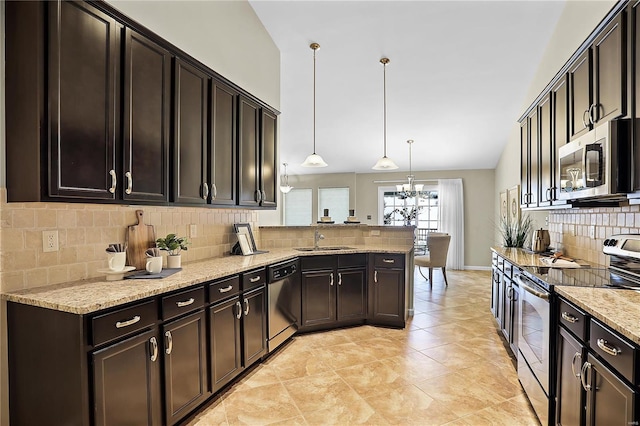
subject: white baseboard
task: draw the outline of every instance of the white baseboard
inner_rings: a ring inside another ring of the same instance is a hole
[[[465,265],[464,270],[474,270],[489,271],[491,270],[491,266],[466,266]]]

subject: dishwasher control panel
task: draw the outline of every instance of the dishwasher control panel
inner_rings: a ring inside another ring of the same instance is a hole
[[[293,262],[288,262],[270,266],[268,272],[268,281],[271,282],[282,279],[291,275],[295,274],[298,270],[297,260]]]

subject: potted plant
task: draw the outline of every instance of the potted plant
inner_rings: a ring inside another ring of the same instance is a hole
[[[168,251],[167,264],[167,268],[181,268],[181,256],[180,252],[183,250],[188,250],[187,245],[190,244],[186,237],[177,237],[176,234],[169,234],[164,238],[158,238],[156,241],[156,246],[161,250]]]
[[[500,223],[500,232],[503,239],[503,247],[510,247],[523,248],[525,245],[532,229],[532,219],[528,215],[524,215],[512,223],[508,223],[504,218],[501,218]]]

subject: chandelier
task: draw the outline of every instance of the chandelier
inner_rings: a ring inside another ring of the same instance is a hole
[[[412,140],[408,140],[407,142],[409,145],[409,174],[407,177],[407,183],[400,184],[396,185],[397,195],[402,198],[415,197],[419,192],[423,190],[424,184],[415,184],[415,177],[412,173],[412,144],[415,142]]]

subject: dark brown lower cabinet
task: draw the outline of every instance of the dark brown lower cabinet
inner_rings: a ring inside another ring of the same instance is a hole
[[[211,394],[208,390],[208,363],[206,355],[206,318],[204,310],[192,314],[164,325],[163,330],[164,349],[163,353],[164,365],[165,393],[165,407],[166,423],[173,425],[201,403]]]
[[[582,425],[585,414],[584,405],[584,393],[580,379],[580,372],[586,351],[586,347],[563,328],[561,326],[558,338],[557,369],[556,410],[556,423],[563,426],[578,426]]]
[[[608,368],[591,354],[587,354],[588,367],[585,371],[587,375],[584,379],[588,388],[586,395],[586,425],[590,426],[605,425],[636,425],[635,408],[637,391],[628,386]]]
[[[91,356],[93,366],[94,422],[96,426],[109,425],[156,425],[162,423],[160,380],[161,351],[157,338],[157,330],[154,329],[94,352]],[[56,424],[55,419],[51,419],[52,424]]]
[[[362,319],[366,317],[366,268],[351,269],[338,270],[338,284],[336,288],[337,294],[337,320],[340,321],[358,319]]]
[[[403,271],[393,270],[382,270],[374,270],[374,275],[373,282],[370,286],[371,298],[370,317],[374,322],[381,323],[404,323],[403,309],[404,301],[403,289],[404,275]]]
[[[214,393],[220,389],[238,375],[242,370],[241,329],[242,308],[238,298],[233,299],[213,305],[209,309],[210,335],[211,381]]]
[[[242,327],[243,337],[243,366],[246,368],[258,361],[262,356],[266,354],[267,336],[266,325],[266,295],[264,286],[243,294],[243,323]]]
[[[308,272],[303,271],[301,278],[302,308],[302,327],[329,324],[335,322],[335,303],[336,294],[334,290],[335,279],[333,270],[321,270]]]

